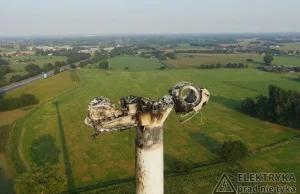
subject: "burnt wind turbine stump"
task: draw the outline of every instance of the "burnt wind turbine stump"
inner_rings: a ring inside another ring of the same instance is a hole
[[[163,124],[166,119],[173,108],[177,114],[180,114],[184,118],[191,114],[194,116],[206,105],[210,97],[210,93],[205,88],[201,88],[189,82],[179,82],[169,89],[169,95],[164,96],[158,100],[153,100],[143,97],[130,96],[122,97],[120,100],[121,110],[116,110],[115,107],[108,98],[101,96],[92,100],[88,106],[88,115],[85,119],[84,123],[93,128],[94,128],[95,132],[92,136],[93,140],[97,136],[103,133],[119,132],[136,127],[136,138],[135,142],[136,146],[136,193],[141,194],[162,194],[164,190],[163,159]],[[191,117],[182,122],[182,123],[190,119]]]

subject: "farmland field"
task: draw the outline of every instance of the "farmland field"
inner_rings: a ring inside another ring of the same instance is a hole
[[[65,61],[68,59],[64,56],[24,56],[16,57],[18,56],[14,56],[9,60],[11,60],[10,65],[11,68],[17,71],[25,71],[25,66],[32,63],[35,64],[39,65],[42,68],[44,64],[48,63],[52,63],[54,66],[55,61]],[[17,62],[19,59],[19,61],[25,59],[30,59],[35,60],[27,63],[23,62]]]
[[[126,68],[124,67],[129,67],[129,71],[133,71],[154,70],[162,66],[159,61],[155,60],[147,59],[139,57],[131,56],[120,56],[110,59],[110,66],[112,69],[113,70],[123,70]]]
[[[83,121],[87,113],[87,105],[94,97],[103,95],[109,97],[115,104],[121,96],[131,95],[144,96],[154,98],[161,98],[171,86],[180,81],[191,81],[202,87],[206,87],[210,91],[212,96],[209,103],[200,114],[184,124],[179,123],[180,117],[172,112],[164,126],[165,168],[168,172],[178,160],[195,165],[210,162],[220,161],[219,150],[224,140],[242,140],[252,150],[276,142],[299,135],[299,131],[290,128],[269,123],[243,114],[234,109],[239,106],[241,100],[248,96],[253,97],[261,93],[266,94],[268,84],[284,83],[287,88],[294,88],[299,83],[276,74],[268,73],[251,69],[185,70],[151,71],[137,72],[93,70],[89,69],[81,69],[79,75],[82,75],[82,85],[54,99],[47,102],[26,119],[20,127],[24,133],[21,139],[20,149],[21,157],[26,165],[29,166],[37,162],[32,156],[31,148],[35,142],[46,136],[51,136],[53,149],[43,151],[55,155],[54,150],[61,150],[55,163],[63,172],[67,172],[68,184],[68,189],[72,189],[95,184],[100,182],[126,179],[134,176],[134,130],[126,131],[121,133],[105,134],[92,141],[90,137],[94,130],[85,125]],[[40,87],[40,91],[31,90],[33,94],[39,95],[41,99],[47,98],[41,94],[46,91],[47,87]],[[228,83],[245,82],[242,86]],[[14,95],[21,92],[16,90]],[[255,78],[255,82],[249,82]],[[260,81],[265,84],[258,84]]]
[[[295,51],[299,51],[300,49],[300,42],[294,42],[292,43],[284,43],[283,46],[282,46],[278,48],[275,49],[286,51],[292,50]]]
[[[214,54],[192,53],[178,53],[177,55],[178,59],[174,60],[169,60],[163,61],[167,64],[171,66],[170,67],[175,69],[188,68],[192,68],[196,66],[198,66],[202,64],[214,64],[219,63],[223,64],[232,63],[242,63],[252,65],[245,60],[250,59],[251,59],[255,61],[255,62],[262,63],[263,61],[263,55],[253,54]],[[300,56],[274,56],[274,59],[273,64],[288,65],[300,66]],[[193,58],[186,59],[182,59],[183,56],[191,55]]]

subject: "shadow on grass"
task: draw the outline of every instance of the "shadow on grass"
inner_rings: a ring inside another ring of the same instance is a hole
[[[213,138],[201,133],[195,132],[190,132],[189,134],[191,138],[202,146],[209,151],[214,154],[220,155],[220,152],[222,145],[223,144]]]
[[[15,193],[14,190],[14,184],[13,180],[9,179],[6,179],[5,174],[3,170],[0,165],[0,193],[10,194],[14,194]]]
[[[5,172],[1,163],[1,160],[0,163],[0,193],[4,193],[11,194],[15,193],[14,190],[14,183],[12,179],[7,179],[5,173]],[[9,138],[10,126],[8,125],[2,125],[4,126],[0,126],[0,153],[4,153],[6,150],[6,145]]]
[[[103,182],[91,185],[89,185],[81,187],[71,190],[64,192],[62,193],[66,193],[75,194],[92,190],[102,188],[119,184],[124,183],[135,182],[135,177],[130,177],[130,178],[118,180]]]
[[[8,125],[2,125],[4,126],[0,126],[0,153],[3,152],[5,152],[7,142],[9,138],[10,126]]]
[[[65,169],[67,178],[67,182],[68,190],[72,190],[75,188],[73,175],[72,172],[69,155],[68,152],[66,141],[64,130],[64,126],[63,126],[60,112],[59,107],[59,102],[54,102],[52,103],[56,106],[57,116],[57,120],[60,132],[62,148],[62,150],[64,161]]]
[[[227,107],[227,108],[234,109],[238,109],[240,106],[241,102],[242,101],[228,98],[226,98],[218,96],[211,96],[210,100],[212,100],[214,102],[218,103]]]
[[[164,162],[170,169],[170,171],[164,171],[167,173],[171,173],[173,172],[178,173],[187,172],[191,170],[195,164],[194,164],[190,161],[184,161],[176,158],[168,154],[164,154]]]
[[[59,160],[59,158],[60,150],[55,146],[54,139],[51,135],[47,134],[49,135],[43,135],[38,138],[39,139],[34,140],[30,150],[31,156],[32,158],[38,166],[42,166],[46,164],[48,162],[52,164],[57,164]]]

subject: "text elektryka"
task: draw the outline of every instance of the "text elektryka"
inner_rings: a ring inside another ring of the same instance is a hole
[[[290,182],[296,182],[296,177],[294,173],[238,173],[237,178],[237,182],[278,182],[276,183],[283,182],[281,183]]]

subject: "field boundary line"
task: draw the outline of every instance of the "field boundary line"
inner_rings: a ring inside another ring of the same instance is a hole
[[[160,60],[159,61],[160,63],[167,68],[170,69],[170,67],[166,64]]]
[[[266,146],[250,151],[250,156],[253,156],[259,153],[267,152],[268,151],[278,148],[283,147],[290,144],[295,142],[300,141],[300,135],[296,135],[298,136],[295,136],[291,138],[281,141],[274,143],[270,145]]]
[[[222,83],[226,83],[225,84],[233,86],[244,89],[254,92],[261,94],[263,94],[267,95],[269,93],[261,93],[261,92],[254,89],[249,88],[245,87],[232,83],[229,83],[232,81],[222,81]]]

